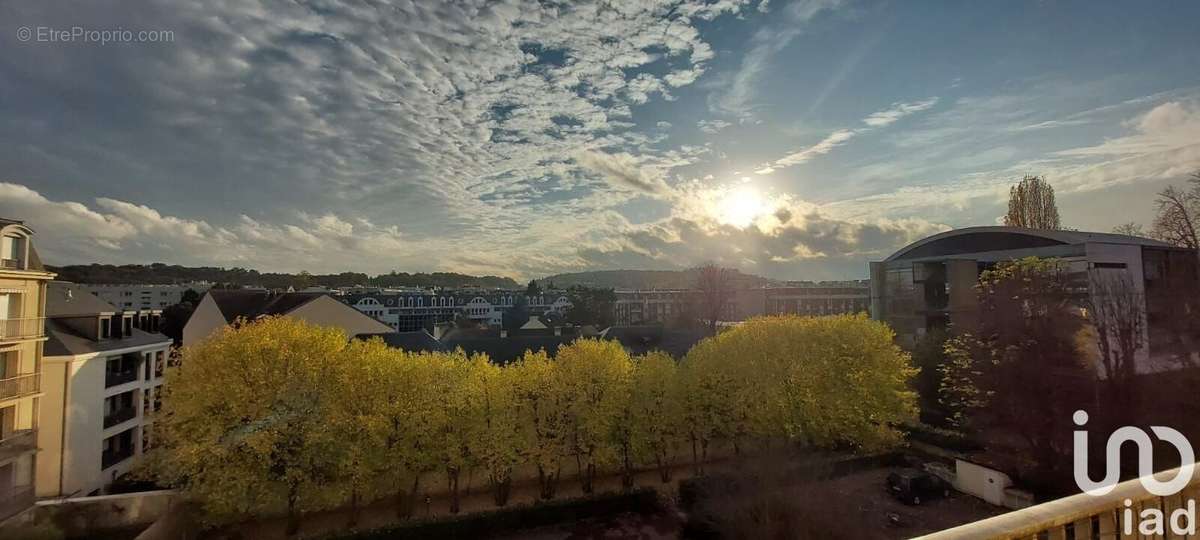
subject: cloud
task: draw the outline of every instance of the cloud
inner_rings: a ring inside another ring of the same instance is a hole
[[[830,279],[866,275],[865,260],[881,259],[912,241],[948,229],[946,225],[919,219],[886,219],[850,220],[837,218],[817,205],[785,196],[776,197],[752,225],[741,227],[725,224],[714,214],[712,206],[729,194],[723,190],[694,185],[682,187],[681,197],[692,203],[678,206],[669,217],[647,224],[624,226],[607,241],[579,247],[579,255],[590,268],[684,268],[709,261],[779,278]]]
[[[855,129],[842,129],[835,131],[817,143],[807,148],[794,152],[776,160],[756,170],[757,174],[763,175],[770,174],[778,169],[805,163],[818,156],[826,154],[859,134],[867,132],[873,129],[885,127],[909,115],[927,110],[933,107],[938,101],[937,96],[923,101],[908,103],[895,103],[888,109],[876,112],[866,117],[862,121],[867,127]]]
[[[739,67],[724,83],[719,91],[710,96],[710,108],[716,112],[732,114],[743,119],[751,118],[756,107],[754,100],[759,82],[774,57],[783,50],[805,30],[806,24],[823,11],[836,9],[842,2],[838,0],[800,0],[787,5],[775,18],[775,22],[758,29],[749,40],[749,48],[743,56]],[[765,10],[764,3],[758,7]]]
[[[662,195],[669,193],[670,189],[663,180],[660,174],[641,165],[636,158],[626,153],[612,154],[600,152],[585,151],[577,154],[576,161],[583,167],[602,175],[614,185],[618,187],[629,188],[646,193]]]
[[[715,134],[732,125],[730,122],[717,119],[718,120],[701,120],[697,122],[697,126],[702,132],[710,134]]]
[[[907,103],[898,103],[894,104],[888,109],[873,113],[863,120],[865,124],[871,127],[883,127],[891,124],[906,116],[932,108],[938,101],[937,96],[923,101]]]
[[[167,215],[144,205],[100,197],[92,207],[76,202],[51,200],[28,187],[0,181],[0,215],[26,221],[35,231],[35,244],[48,264],[58,265],[84,261],[123,264],[159,262],[200,265],[224,264],[269,269],[328,271],[345,271],[347,260],[387,260],[404,256],[415,247],[405,242],[400,231],[393,227],[380,228],[363,221],[352,223],[332,214],[317,216],[300,215],[296,223],[276,224],[260,222],[243,215],[235,224],[224,226]],[[385,271],[386,265],[366,264],[378,272]]]

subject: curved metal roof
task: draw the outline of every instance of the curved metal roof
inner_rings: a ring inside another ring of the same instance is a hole
[[[1138,245],[1167,248],[1174,248],[1169,244],[1151,239],[1119,234],[1060,230],[1051,230],[1001,226],[979,226],[951,230],[919,240],[897,251],[884,261],[890,261],[931,256],[975,252],[1044,247],[1054,245],[1069,245],[1093,242],[1100,243]],[[974,236],[970,249],[965,251],[947,245],[945,250],[936,250],[938,243],[967,240],[969,236]]]

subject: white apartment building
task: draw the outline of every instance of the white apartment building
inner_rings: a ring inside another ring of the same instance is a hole
[[[501,325],[504,312],[514,307],[522,296],[531,316],[538,316],[550,312],[565,314],[572,304],[565,295],[553,293],[524,297],[523,291],[487,291],[455,290],[435,292],[431,291],[409,292],[386,291],[371,293],[358,293],[339,296],[339,300],[391,327],[394,331],[407,332],[453,321],[456,315],[462,315],[475,321],[493,326]]]
[[[169,356],[171,338],[139,329],[147,327],[138,314],[121,310],[89,293],[83,286],[64,282],[52,282],[47,290],[46,313],[48,319],[42,380],[43,396],[37,440],[41,450],[37,459],[36,492],[37,497],[62,497],[101,494],[113,482],[129,471],[152,442],[153,415],[161,406],[160,394]]]
[[[47,284],[55,274],[46,272],[32,244],[33,231],[16,220],[0,219],[0,521],[30,508],[34,500],[34,479],[37,461],[39,417],[38,412],[42,396],[41,375],[43,343],[46,339],[44,328],[44,309]]]
[[[213,284],[206,282],[194,282],[190,283],[164,285],[146,284],[79,284],[83,289],[95,295],[102,300],[121,310],[130,310],[161,309],[180,303],[183,295],[189,289],[202,296]]]

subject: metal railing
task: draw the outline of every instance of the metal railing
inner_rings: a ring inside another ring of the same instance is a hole
[[[6,434],[0,435],[0,461],[17,456],[37,448],[36,439],[36,430],[31,429],[13,430]]]
[[[40,373],[33,373],[19,375],[12,377],[0,379],[0,400],[5,400],[35,394],[40,391]]]
[[[106,371],[105,378],[105,387],[108,388],[114,386],[131,382],[138,380],[138,370],[135,366],[133,369],[127,369],[119,371]]]
[[[5,491],[0,491],[0,520],[6,519],[33,505],[35,501],[33,485],[11,487]]]
[[[1164,538],[1156,535],[1139,536],[1139,525],[1143,511],[1153,509],[1168,517],[1177,510],[1188,508],[1189,502],[1200,498],[1200,474],[1195,474],[1189,484],[1179,493],[1164,498],[1147,491],[1139,478],[1120,483],[1110,492],[1099,497],[1084,493],[1052,501],[923,536],[915,540],[1036,539],[1073,539]],[[1169,480],[1175,477],[1179,468],[1154,474],[1160,480]]]
[[[102,452],[102,465],[102,470],[110,467],[132,457],[134,453],[132,447],[119,451],[110,451],[106,450]]]
[[[44,334],[44,318],[39,317],[35,318],[20,318],[0,319],[0,341],[9,341],[42,337]]]
[[[112,413],[105,415],[103,421],[103,426],[105,429],[129,420],[135,417],[137,413],[137,407],[131,406],[116,411]]]
[[[7,269],[20,269],[22,266],[20,259],[0,259],[0,268]]]

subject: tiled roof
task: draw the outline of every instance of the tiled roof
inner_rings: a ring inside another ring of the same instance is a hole
[[[377,337],[383,340],[388,346],[408,351],[420,352],[439,351],[444,349],[443,345],[425,330],[417,331],[364,334],[360,334],[355,338],[366,340]]]
[[[238,318],[254,319],[261,316],[286,314],[327,293],[277,293],[266,291],[223,290],[209,290],[206,294],[211,296],[227,322],[232,323]]]
[[[161,334],[153,334],[134,328],[131,336],[118,339],[105,339],[97,341],[77,335],[66,325],[54,320],[48,320],[46,324],[47,339],[44,345],[43,356],[70,356],[152,345],[166,345],[172,343],[172,339]]]

